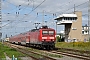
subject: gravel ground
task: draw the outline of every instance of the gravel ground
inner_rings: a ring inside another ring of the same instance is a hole
[[[57,54],[64,57],[58,58],[55,59],[59,60],[83,60],[85,59],[81,59],[72,57],[59,54]],[[48,52],[50,54],[51,53],[52,54],[56,54],[54,53]]]
[[[85,59],[80,59],[67,56],[65,56],[61,58],[55,58],[58,60],[83,60]],[[23,60],[34,60],[32,58],[28,57],[19,57]],[[38,59],[41,60],[47,60],[45,59],[41,58],[43,59]]]
[[[13,60],[7,56],[6,55],[6,60]]]
[[[6,60],[13,60],[11,58],[6,55],[6,53],[3,54],[6,56]]]
[[[66,56],[61,57],[63,58],[57,58],[57,60],[83,60],[85,59],[80,59],[72,57]]]
[[[23,60],[34,60],[32,58],[28,57],[19,57]]]

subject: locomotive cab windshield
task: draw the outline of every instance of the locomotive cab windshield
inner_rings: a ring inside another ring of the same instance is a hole
[[[46,30],[48,31],[42,31],[42,34],[45,35],[54,35],[54,31],[50,31]]]

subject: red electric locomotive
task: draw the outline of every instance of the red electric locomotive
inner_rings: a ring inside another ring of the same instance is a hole
[[[18,35],[11,37],[10,38],[10,42],[17,43],[17,41],[19,45],[20,44],[24,45],[37,47],[46,49],[50,49],[53,48],[51,49],[55,48],[55,40],[56,40],[55,36],[56,34],[54,29],[50,28],[49,28],[46,26],[42,26],[41,28],[37,29],[33,29],[25,33],[22,33]]]

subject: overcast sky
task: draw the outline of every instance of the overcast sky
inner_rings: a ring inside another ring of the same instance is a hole
[[[83,25],[87,24],[88,18],[88,0],[2,0],[2,25],[3,39],[7,33],[8,36],[13,35],[15,35],[20,33],[23,32],[27,31],[35,27],[34,23],[38,22],[41,23],[44,21],[48,21],[44,24],[46,24],[50,27],[55,29],[56,27],[55,23],[54,18],[59,15],[65,13],[63,14],[69,13],[73,13],[74,9],[74,7],[73,9],[74,5],[76,6],[75,9],[77,11],[82,11],[83,13],[83,18],[82,16],[83,20],[82,25]],[[59,31],[64,30],[64,26],[58,26],[58,32],[61,32]],[[40,26],[43,24],[38,25]]]

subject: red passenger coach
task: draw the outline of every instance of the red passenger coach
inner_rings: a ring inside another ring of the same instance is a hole
[[[55,48],[55,39],[56,41],[55,34],[56,34],[54,29],[50,28],[49,28],[46,26],[42,26],[41,28],[37,29],[33,29],[25,33],[20,34],[12,37],[10,37],[10,42],[16,43],[29,46],[37,47],[47,49],[51,49]]]

